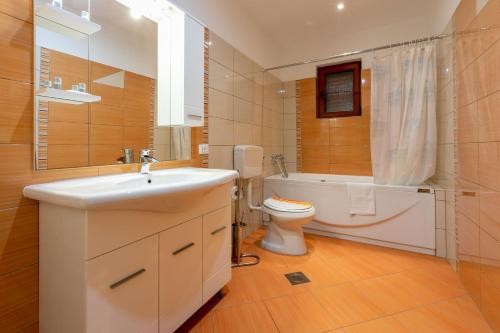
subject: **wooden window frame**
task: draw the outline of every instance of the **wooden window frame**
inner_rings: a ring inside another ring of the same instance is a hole
[[[352,62],[332,65],[317,68],[317,110],[317,118],[331,118],[355,116],[361,116],[361,61]],[[345,72],[348,71],[353,71],[353,111],[337,112],[326,112],[326,98],[325,94],[326,84],[326,75],[334,73]]]

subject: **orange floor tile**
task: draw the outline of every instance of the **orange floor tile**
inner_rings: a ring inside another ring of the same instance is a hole
[[[469,333],[492,332],[473,301],[448,263],[435,257],[417,254],[320,236],[305,235],[309,251],[306,256],[294,257],[271,253],[261,248],[260,243],[265,231],[261,229],[244,240],[244,251],[260,254],[261,263],[256,266],[233,268],[231,282],[225,287],[225,296],[203,319],[191,332],[216,333],[260,332],[311,333],[329,332],[334,333],[421,333]],[[303,271],[312,282],[292,287],[283,274],[297,271]]]

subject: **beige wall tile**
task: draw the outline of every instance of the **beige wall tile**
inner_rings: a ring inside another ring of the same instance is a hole
[[[285,162],[290,163],[296,163],[297,159],[297,150],[295,146],[285,146],[284,148],[284,152]]]
[[[478,257],[479,255],[479,236],[480,232],[479,225],[473,222],[463,215],[459,213],[456,215],[458,228],[457,231],[457,237],[458,251],[459,255],[462,255]]]
[[[296,114],[297,110],[296,109],[296,97],[290,97],[284,99],[284,113],[289,113]]]
[[[234,63],[233,56],[234,50],[232,46],[226,42],[221,38],[214,33],[210,31],[209,36],[209,58],[214,60],[223,65],[231,70],[233,69],[233,61]]]
[[[209,91],[209,116],[214,117],[222,118],[224,119],[233,120],[233,111],[234,107],[233,102],[233,96],[217,90],[210,88]]]
[[[495,191],[482,191],[480,194],[480,228],[490,235],[495,241],[500,241],[500,193]]]
[[[271,109],[264,107],[262,113],[263,111],[263,117],[262,115],[263,122],[263,126],[268,127],[272,127],[273,123],[273,113]]]
[[[260,126],[263,124],[263,109],[262,105],[254,104],[253,113],[253,119],[252,123],[255,125]]]
[[[236,74],[234,78],[235,82],[235,97],[237,97],[253,103],[254,101],[254,85],[253,81],[250,80],[243,76]]]
[[[254,111],[255,107],[252,103],[242,99],[235,97],[234,100],[234,120],[237,122],[252,124],[254,121]]]
[[[285,91],[284,97],[287,98],[291,98],[296,97],[296,81],[288,81],[283,83],[283,88]]]
[[[255,145],[261,146],[262,144],[262,127],[260,126],[253,125],[252,128],[252,144]]]
[[[479,141],[483,142],[490,141],[500,141],[500,91],[499,91],[478,102],[478,110],[477,114],[478,118],[478,127]]]
[[[209,87],[232,95],[234,91],[234,76],[233,72],[229,69],[221,65],[214,61],[210,60],[209,63]]]
[[[232,121],[227,120],[218,118],[210,117],[209,122],[209,143],[212,145],[233,145],[234,143],[233,130],[234,126]]]
[[[233,170],[233,146],[222,146],[210,145],[209,162],[209,168],[226,169]]]
[[[251,80],[252,79],[253,69],[253,62],[247,57],[244,54],[237,50],[235,50],[234,53],[234,71],[239,74]]]
[[[237,145],[250,145],[253,143],[253,139],[252,132],[253,126],[250,124],[235,122],[234,125],[234,144]]]
[[[478,143],[464,143],[457,145],[457,172],[459,177],[469,181],[477,183],[478,179]]]
[[[296,128],[296,113],[285,113],[284,116],[284,129],[287,130],[295,130]]]
[[[479,154],[478,177],[478,183],[482,186],[495,189],[500,191],[500,142],[486,142],[484,143],[479,143]]]
[[[478,142],[478,119],[477,104],[473,103],[466,106],[459,108],[457,112],[457,143]]]
[[[170,144],[171,140],[171,129],[167,127],[160,127],[154,129],[154,145],[166,145]]]
[[[480,70],[478,70],[480,73],[477,82],[486,82],[486,94],[491,94],[500,90],[500,43],[497,41],[491,48],[487,50],[483,57],[483,62],[478,61]]]

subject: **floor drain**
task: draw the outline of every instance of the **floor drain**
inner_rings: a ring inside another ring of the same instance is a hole
[[[285,276],[289,281],[292,285],[302,284],[305,283],[309,283],[310,281],[304,273],[300,272],[292,272],[294,273],[289,273],[285,274]]]

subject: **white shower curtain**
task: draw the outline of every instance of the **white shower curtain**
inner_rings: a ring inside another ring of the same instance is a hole
[[[436,58],[435,43],[430,43],[423,46],[394,50],[389,55],[373,58],[372,68],[371,123],[371,151],[374,180],[376,184],[410,185],[417,185],[421,184],[435,173],[437,142],[436,113]]]

